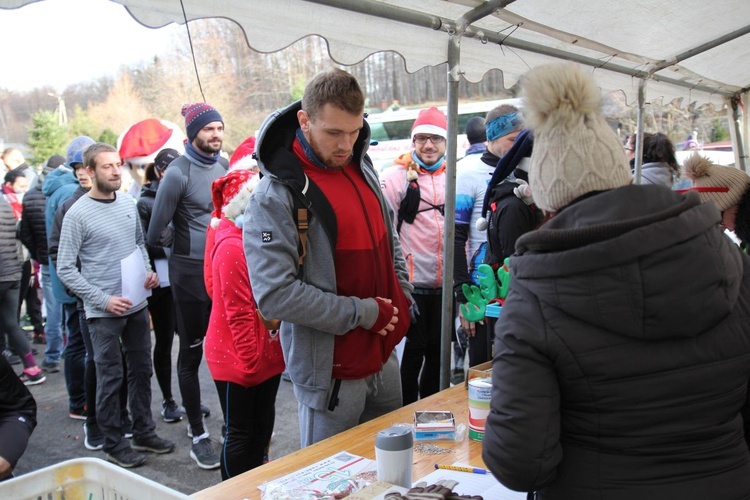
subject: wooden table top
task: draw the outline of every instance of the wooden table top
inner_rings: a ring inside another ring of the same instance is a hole
[[[467,427],[465,439],[458,443],[451,441],[434,441],[424,442],[450,449],[450,453],[435,455],[422,454],[415,449],[412,476],[415,481],[432,472],[435,464],[449,465],[458,462],[465,463],[475,467],[485,467],[481,457],[482,443],[468,439],[468,394],[464,385],[460,384],[329,438],[325,440],[276,460],[219,484],[195,493],[192,497],[199,499],[217,499],[224,500],[261,499],[259,485],[303,468],[337,453],[343,451],[375,460],[374,440],[377,432],[398,423],[412,423],[415,410],[448,410],[453,411],[457,424],[463,424]]]

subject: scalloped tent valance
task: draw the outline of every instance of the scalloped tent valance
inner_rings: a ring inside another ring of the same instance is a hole
[[[617,2],[595,2],[583,0],[508,0],[502,1],[454,0],[248,0],[112,0],[125,6],[134,18],[144,25],[155,28],[184,21],[181,2],[188,20],[215,17],[232,19],[243,28],[250,48],[262,52],[277,51],[308,35],[318,35],[326,39],[332,60],[349,66],[376,52],[392,50],[404,56],[408,72],[448,61],[449,35],[460,33],[460,71],[468,81],[478,81],[491,69],[501,69],[507,86],[513,85],[529,68],[556,59],[571,59],[591,66],[601,87],[606,91],[623,90],[631,101],[637,96],[639,76],[651,75],[647,88],[647,98],[722,103],[722,98],[745,93],[750,87],[750,4],[747,0],[644,2],[628,0]],[[16,8],[38,0],[0,0],[0,8]],[[470,24],[463,24],[466,15]]]

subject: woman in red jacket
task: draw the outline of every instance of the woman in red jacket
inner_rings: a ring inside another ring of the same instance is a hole
[[[221,479],[227,479],[263,464],[273,429],[275,417],[275,400],[284,364],[282,351],[277,331],[268,331],[259,320],[249,278],[242,242],[242,226],[243,214],[253,187],[258,182],[257,174],[247,170],[235,170],[213,182],[212,193],[214,206],[221,209],[221,219],[213,219],[211,224],[215,231],[215,242],[210,255],[213,281],[211,314],[205,342],[205,357],[218,392],[227,431],[221,458]]]

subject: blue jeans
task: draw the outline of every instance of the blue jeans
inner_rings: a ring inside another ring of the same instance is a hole
[[[64,373],[66,385],[69,397],[69,405],[71,410],[75,409],[79,410],[83,408],[86,402],[85,393],[85,366],[86,350],[82,335],[79,319],[79,312],[77,309],[77,305],[74,301],[73,303],[63,305],[68,341],[63,354],[65,360],[64,367]]]
[[[63,313],[62,306],[53,295],[49,269],[49,265],[41,265],[41,279],[46,312],[46,322],[45,326],[46,342],[45,360],[49,363],[60,363],[63,349],[62,322]]]

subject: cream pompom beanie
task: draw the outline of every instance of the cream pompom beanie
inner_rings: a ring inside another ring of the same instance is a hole
[[[589,192],[607,190],[628,185],[632,182],[632,174],[622,144],[601,113],[599,91],[592,76],[573,63],[554,63],[533,69],[526,74],[523,84],[524,96],[524,109],[528,125],[534,132],[534,147],[529,174],[529,182],[536,205],[549,212],[555,212],[569,204],[573,200]]]

